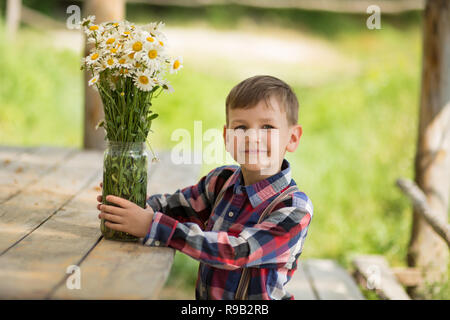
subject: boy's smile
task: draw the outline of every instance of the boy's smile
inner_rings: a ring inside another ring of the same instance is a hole
[[[270,96],[270,106],[263,100],[259,101],[254,107],[230,109],[228,112],[229,123],[224,126],[224,132],[223,132],[226,149],[241,166],[246,186],[252,184],[279,172],[286,151],[293,152],[297,148],[302,132],[302,127],[299,125],[289,125],[285,110],[282,109],[277,99]]]

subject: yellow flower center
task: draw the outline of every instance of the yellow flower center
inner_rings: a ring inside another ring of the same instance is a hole
[[[138,62],[136,62],[135,65],[135,67],[139,68],[140,66],[141,68],[141,64]]]
[[[150,42],[154,42],[154,39],[151,37],[147,37],[146,40]]]
[[[131,32],[127,31],[123,33],[126,35],[130,35],[130,33]]]
[[[143,75],[142,74],[139,78],[140,83],[141,83],[145,85],[149,83],[149,81],[148,77],[147,77]]]
[[[112,53],[116,53],[117,51],[117,49],[115,48],[111,48],[110,52]]]
[[[110,57],[107,61],[108,65],[110,65],[110,66],[114,64],[114,60],[111,58]]]
[[[142,43],[138,41],[134,43],[132,47],[135,52],[142,50]]]
[[[132,59],[134,58],[135,52],[131,52],[133,53],[128,54],[128,57]]]
[[[106,45],[107,43],[108,45],[114,43],[115,42],[115,38],[110,38],[106,41]]]
[[[91,60],[96,60],[99,56],[99,54],[98,53],[94,53],[91,57]]]
[[[125,64],[126,60],[125,58],[121,58],[119,61],[120,64]]]
[[[100,29],[99,28],[97,25],[93,25],[88,28],[91,30],[91,31],[96,30]]]
[[[153,59],[157,57],[157,50],[150,50],[148,53],[148,57],[151,59]]]
[[[180,62],[177,60],[176,60],[173,65],[174,70],[175,69],[178,69],[180,65]]]
[[[164,43],[161,41],[159,41],[159,44],[162,46],[164,46]]]
[[[113,26],[115,27],[119,26],[119,23],[114,23]]]

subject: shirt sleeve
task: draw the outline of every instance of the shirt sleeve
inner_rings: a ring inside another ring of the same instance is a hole
[[[224,231],[203,231],[196,223],[182,223],[166,215],[156,212],[150,230],[143,244],[151,246],[168,246],[176,249],[202,262],[218,268],[231,270],[245,267],[278,268],[292,264],[293,257],[297,258],[301,252],[303,245],[312,216],[312,212],[307,211],[306,206],[300,207],[284,207],[274,211],[265,219],[261,223],[245,228],[236,236],[231,235]]]
[[[149,206],[156,212],[160,212],[165,214],[180,222],[192,222],[198,224],[203,230],[205,222],[209,219],[215,195],[214,194],[214,188],[219,174],[224,167],[219,167],[212,170],[206,175],[201,178],[197,184],[178,189],[175,193],[171,194],[168,193],[151,195],[146,201]]]

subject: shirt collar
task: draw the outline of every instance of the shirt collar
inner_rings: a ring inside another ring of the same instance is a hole
[[[251,185],[245,186],[242,184],[243,178],[241,167],[236,170],[230,178],[230,183],[227,189],[233,187],[233,192],[236,194],[241,194],[245,190],[252,206],[254,208],[269,198],[278,193],[285,188],[291,183],[291,169],[290,164],[287,159],[283,159],[280,172],[266,178]]]

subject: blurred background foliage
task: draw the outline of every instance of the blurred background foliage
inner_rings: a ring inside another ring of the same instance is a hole
[[[178,74],[169,77],[175,90],[173,94],[162,95],[153,102],[154,110],[161,115],[153,124],[149,138],[155,149],[167,149],[178,143],[170,138],[174,129],[184,128],[193,134],[194,120],[201,120],[203,132],[210,128],[222,129],[225,122],[225,98],[232,87],[247,76],[269,73],[287,81],[293,88],[300,101],[299,122],[304,129],[298,150],[285,156],[292,163],[293,177],[301,189],[311,198],[314,205],[314,215],[301,258],[318,257],[335,259],[345,267],[350,268],[350,259],[355,253],[383,254],[392,266],[405,266],[407,246],[411,228],[411,207],[394,184],[397,177],[413,178],[413,164],[417,135],[421,62],[421,13],[417,12],[382,16],[382,30],[369,30],[366,26],[367,15],[320,12],[291,9],[261,9],[242,6],[211,6],[196,8],[127,4],[127,20],[142,23],[164,21],[168,30],[181,30],[187,34],[195,31],[229,41],[240,34],[257,39],[268,39],[266,49],[276,57],[272,60],[259,57],[222,56],[211,53],[209,43],[192,40],[190,46],[198,47],[198,51],[176,52],[184,57],[184,68]],[[79,67],[82,54],[61,42],[55,42],[51,33],[23,26],[13,42],[0,41],[0,143],[15,145],[41,145],[41,144],[82,147],[83,103],[83,77]],[[193,298],[198,262],[178,252],[162,298]],[[63,22],[66,17],[65,9],[71,1],[52,1],[24,0],[24,4]],[[285,43],[297,43],[300,49],[289,54],[302,56],[302,47],[311,54],[302,60],[275,56]],[[203,175],[220,164],[203,164]]]

